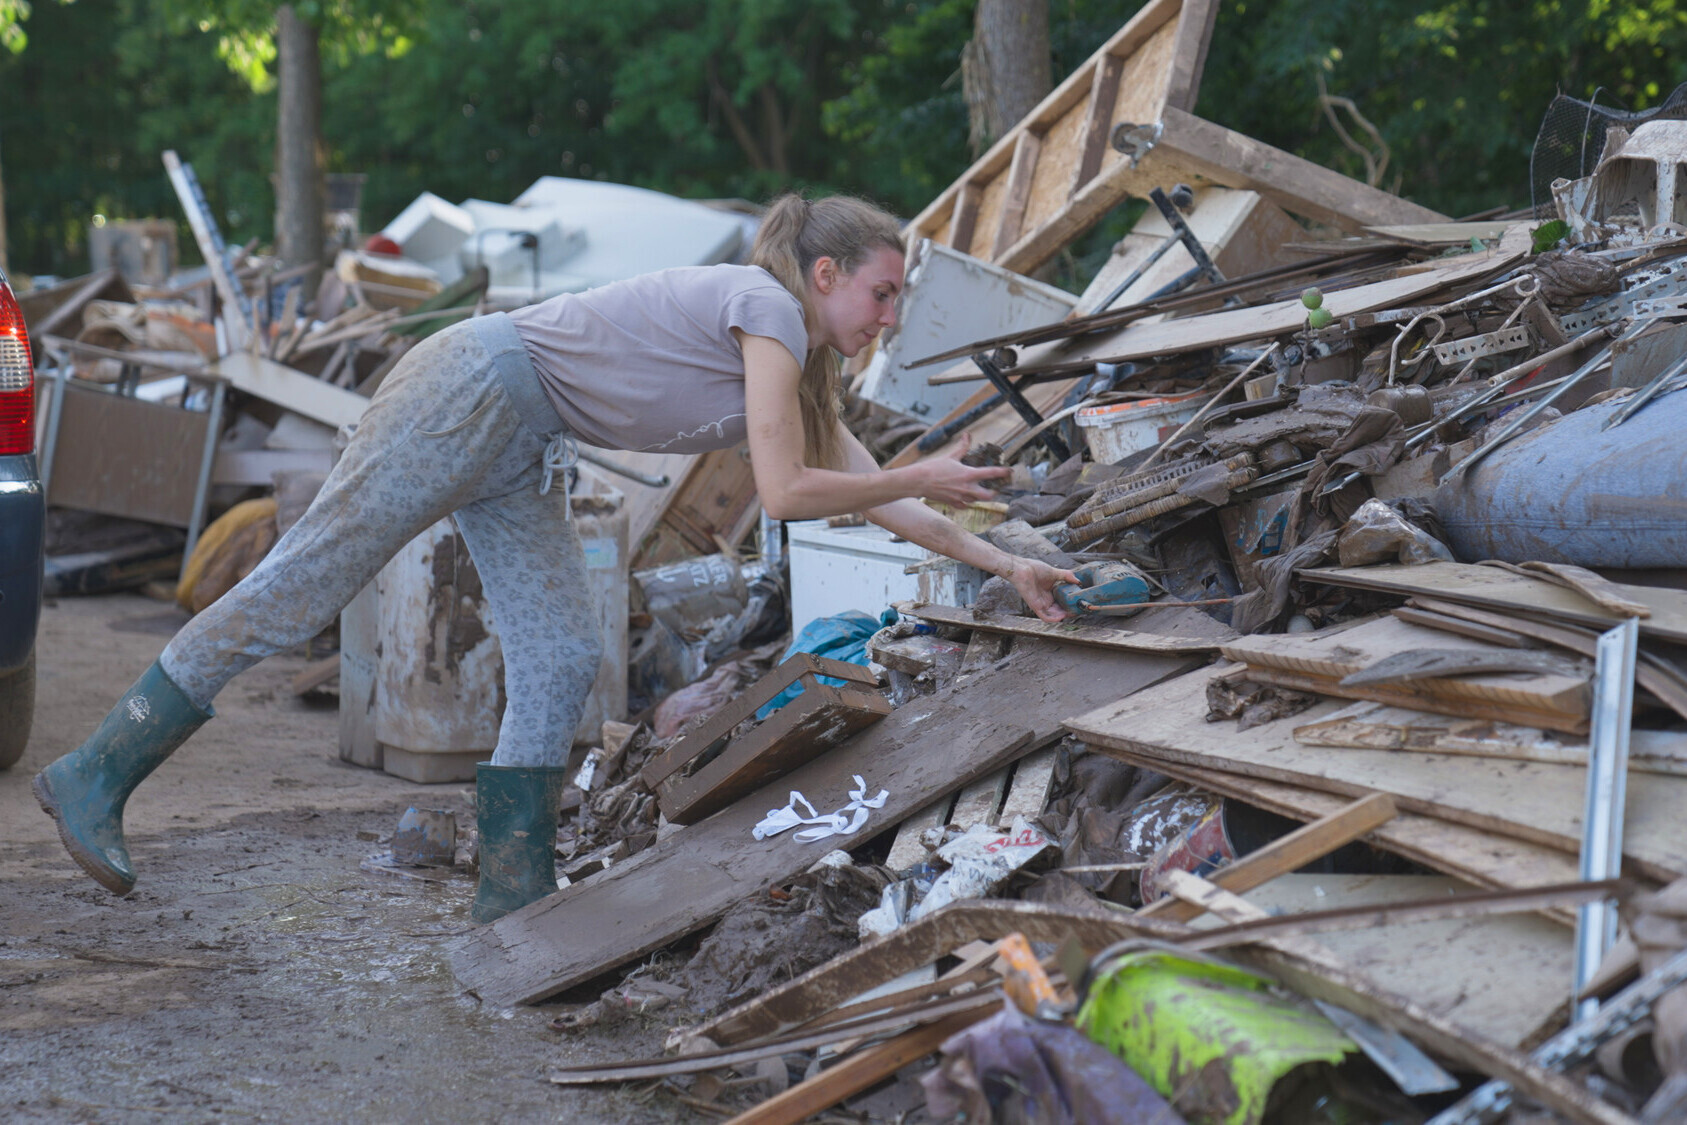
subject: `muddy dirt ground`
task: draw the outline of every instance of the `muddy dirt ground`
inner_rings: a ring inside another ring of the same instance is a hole
[[[238,678],[217,701],[218,714],[130,799],[125,825],[139,880],[132,894],[117,899],[80,874],[28,790],[32,773],[85,738],[186,617],[174,607],[136,595],[61,600],[44,611],[38,645],[39,684],[34,737],[23,762],[0,775],[0,1118],[10,1122],[200,1122],[254,1119],[305,1122],[677,1122],[697,1117],[665,1094],[637,1089],[566,1090],[545,1081],[549,1066],[658,1054],[665,1027],[655,1020],[565,1036],[547,1029],[555,1009],[489,1007],[457,990],[444,953],[451,937],[469,927],[470,877],[432,883],[361,871],[358,863],[381,848],[357,834],[389,833],[407,806],[450,809],[472,824],[472,793],[463,785],[420,786],[338,761],[336,710],[299,701],[288,688],[303,655],[277,656]]]

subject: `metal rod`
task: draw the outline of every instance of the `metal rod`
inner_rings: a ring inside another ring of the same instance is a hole
[[[1660,997],[1687,981],[1687,950],[1682,951],[1623,990],[1591,1017],[1577,1021],[1531,1053],[1530,1062],[1558,1073],[1590,1060],[1598,1047],[1644,1020]],[[1509,1082],[1495,1078],[1431,1119],[1428,1125],[1487,1125],[1500,1119],[1515,1102],[1515,1091]]]
[[[179,577],[185,577],[189,561],[196,546],[203,526],[215,455],[220,436],[225,387],[221,379],[211,382],[207,426],[207,433],[196,484],[192,511],[183,550],[182,570]]]
[[[1601,635],[1596,646],[1596,682],[1591,717],[1590,750],[1579,877],[1588,882],[1620,876],[1634,680],[1639,630],[1639,619],[1631,618]],[[1579,907],[1572,997],[1582,995],[1616,937],[1617,917],[1613,902],[1604,900]],[[1578,1015],[1585,1019],[1598,1011],[1598,1000],[1590,998],[1579,1003]]]
[[[671,479],[667,474],[659,475],[649,474],[620,464],[582,447],[579,451],[579,459],[610,472],[651,487],[666,487],[671,483]]]
[[[1113,289],[1102,303],[1095,310],[1096,314],[1110,309],[1114,302],[1132,285],[1138,280],[1174,246],[1180,244],[1180,240],[1174,231],[1134,270]]]
[[[1011,381],[988,353],[980,352],[971,357],[974,362],[1029,427],[1036,428],[1045,420]],[[1047,447],[1058,463],[1066,461],[1071,454],[1064,442],[1050,430],[1045,430],[1039,436],[1039,440]]]
[[[68,366],[65,355],[50,351],[43,344],[43,355],[51,354],[56,362],[53,369],[54,388],[46,425],[46,434],[39,467],[43,496],[48,494],[60,428],[68,376]]]
[[[1648,383],[1625,403],[1602,425],[1602,430],[1608,430],[1621,424],[1641,409],[1660,393],[1666,384],[1687,369],[1687,356],[1684,356]]]
[[[1150,191],[1150,199],[1176,235],[1180,239],[1202,273],[1215,285],[1224,283],[1226,279],[1213,262],[1207,252],[1163,189],[1156,187]]]
[[[1506,442],[1534,418],[1570,389],[1609,360],[1615,344],[1600,349],[1597,354],[1529,409],[1522,411],[1501,432],[1450,469],[1440,480],[1445,481],[1472,468],[1489,453]],[[1619,341],[1629,337],[1639,329],[1635,328],[1619,337]]]
[[[1139,472],[1152,466],[1164,455],[1171,445],[1205,417],[1215,405],[1240,384],[1266,360],[1278,350],[1279,342],[1273,342],[1265,351],[1204,404],[1191,418],[1165,439],[1150,457],[1139,468]]]
[[[930,453],[947,443],[956,433],[972,424],[1001,405],[1006,400],[1002,394],[996,393],[951,421],[941,425],[920,438],[916,443],[916,447],[920,453]]]

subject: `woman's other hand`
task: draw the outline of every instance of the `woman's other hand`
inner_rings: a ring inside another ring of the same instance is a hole
[[[1053,596],[1054,586],[1065,583],[1078,583],[1078,577],[1070,571],[1056,568],[1037,560],[1016,556],[1010,570],[1004,575],[1033,612],[1042,620],[1055,623],[1068,616]]]
[[[931,458],[919,466],[924,471],[922,498],[960,506],[974,502],[995,499],[996,493],[983,485],[983,481],[1012,477],[1012,469],[1004,466],[974,467],[962,464],[961,460],[970,449],[970,434],[964,434],[952,451],[940,457]]]

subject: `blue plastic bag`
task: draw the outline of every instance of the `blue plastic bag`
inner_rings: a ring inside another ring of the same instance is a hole
[[[860,611],[852,611],[811,621],[795,636],[791,645],[781,657],[781,663],[800,653],[811,653],[848,663],[866,666],[869,661],[865,648],[867,640],[883,626],[894,623],[898,618],[894,609],[887,609],[879,619]],[[799,682],[792,684],[757,711],[756,718],[762,720],[803,692],[803,685]],[[842,686],[845,681],[821,675],[820,682]]]

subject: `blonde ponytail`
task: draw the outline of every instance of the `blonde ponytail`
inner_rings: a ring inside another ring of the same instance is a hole
[[[830,256],[844,273],[851,273],[881,246],[902,251],[900,226],[894,217],[860,198],[838,195],[811,201],[791,192],[775,200],[760,224],[749,263],[766,269],[803,304],[808,327],[813,327],[815,314],[808,287],[808,276],[814,261]],[[841,387],[839,356],[830,347],[822,346],[809,351],[799,386],[799,402],[805,441],[805,461],[814,467],[841,468],[843,459],[837,432]]]

